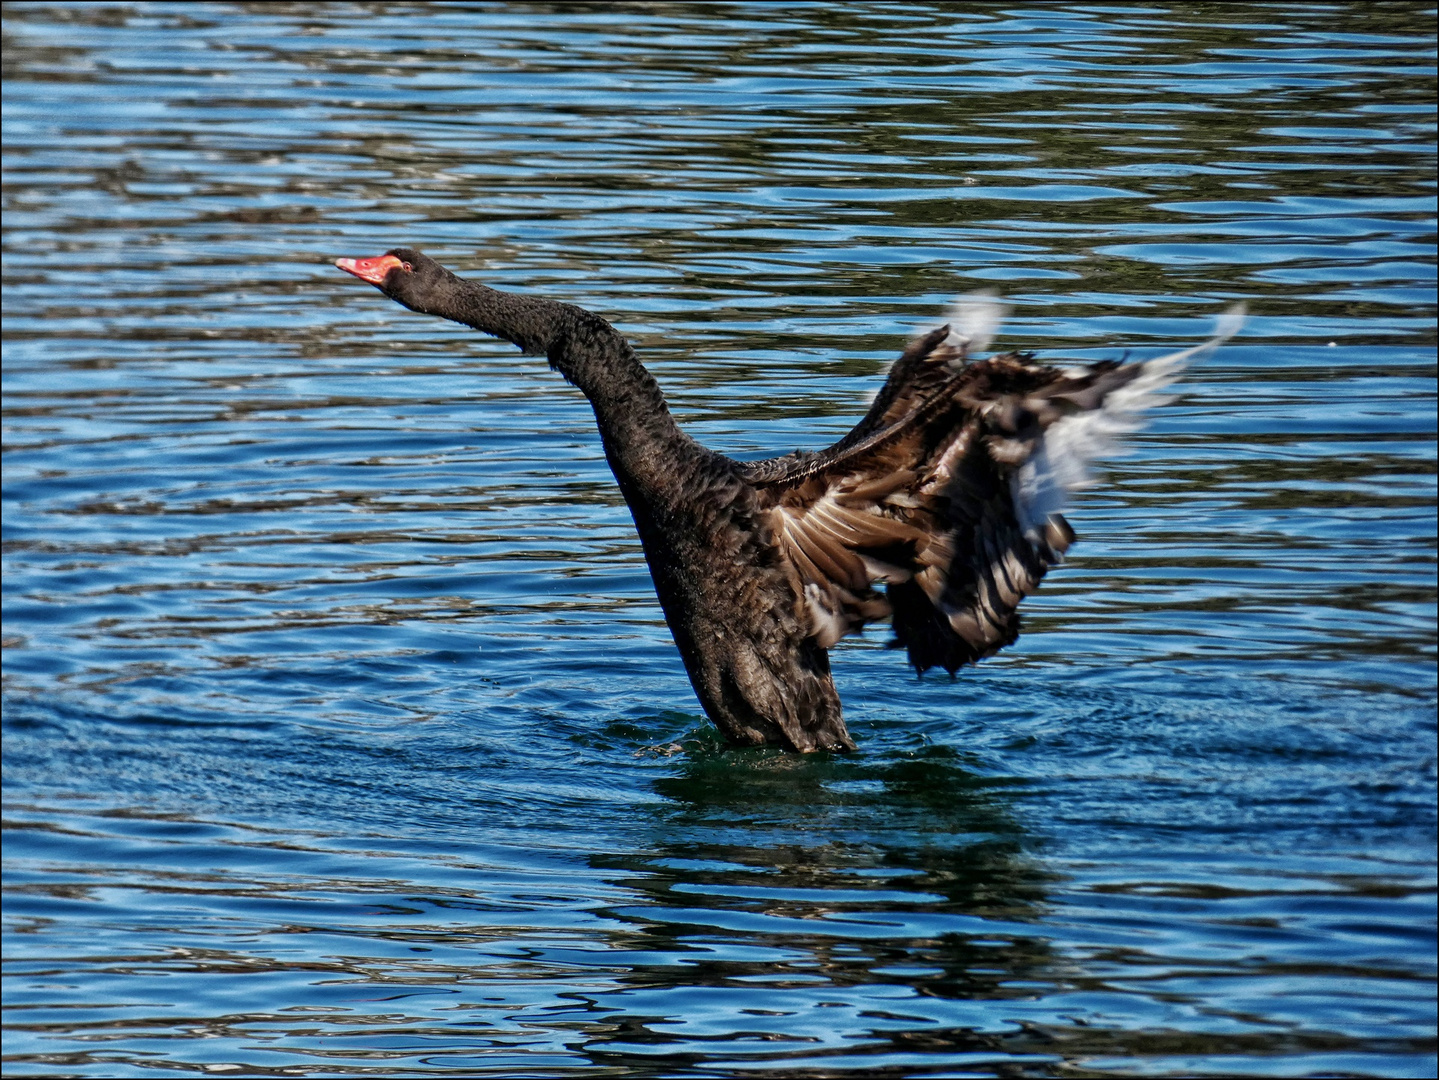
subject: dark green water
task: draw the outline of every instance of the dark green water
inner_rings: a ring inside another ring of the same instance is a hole
[[[6,5],[4,105],[5,1073],[12,1076],[806,1076],[1433,1075],[1435,792],[1435,17],[1427,5],[221,5]],[[888,360],[957,293],[992,286],[1016,305],[998,344],[1074,359],[1151,355],[1201,339],[1229,303],[1250,304],[1247,331],[1200,368],[1070,515],[1082,539],[1032,602],[1020,644],[957,679],[914,678],[877,628],[831,657],[859,753],[845,758],[725,751],[694,702],[582,399],[539,361],[459,327],[410,314],[328,264],[402,243],[421,247],[471,277],[595,308],[632,337],[689,431],[737,457],[827,445],[860,416]]]

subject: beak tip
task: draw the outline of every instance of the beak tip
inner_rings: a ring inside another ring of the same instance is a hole
[[[383,287],[387,275],[395,267],[401,265],[399,260],[390,254],[371,258],[342,258],[334,260],[334,265],[339,269],[378,287]]]

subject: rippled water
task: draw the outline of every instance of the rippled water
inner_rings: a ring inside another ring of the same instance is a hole
[[[4,154],[6,1075],[645,1075],[1433,1075],[1435,714],[1434,15],[1425,4],[1085,5],[122,5],[6,5]],[[832,654],[857,755],[726,751],[694,702],[582,399],[539,362],[463,328],[409,314],[327,262],[415,244],[474,278],[598,309],[635,341],[690,431],[737,457],[821,446],[848,430],[906,337],[957,292],[994,286],[1016,304],[999,345],[1088,360],[1196,342],[1229,303],[1247,300],[1254,316],[1070,515],[1082,540],[1029,606],[1022,642],[956,680],[913,677],[877,629]]]

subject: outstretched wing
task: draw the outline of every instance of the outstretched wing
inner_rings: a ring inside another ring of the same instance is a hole
[[[1075,536],[1060,512],[1069,493],[1088,482],[1088,461],[1113,450],[1114,436],[1138,428],[1140,412],[1156,404],[1187,361],[1214,348],[1237,330],[1243,314],[1234,308],[1221,325],[1219,336],[1201,346],[1144,363],[1056,369],[1017,353],[966,364],[973,336],[941,328],[915,341],[897,362],[867,416],[845,438],[826,451],[752,463],[745,472],[767,509],[777,544],[803,595],[814,637],[826,648],[872,621],[892,617],[896,640],[919,672],[938,665],[949,671],[992,654],[1018,637],[1018,605],[1061,558]]]

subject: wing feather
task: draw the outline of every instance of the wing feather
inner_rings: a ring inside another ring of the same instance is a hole
[[[815,637],[822,648],[878,619],[892,617],[896,646],[904,646],[917,671],[940,665],[949,671],[992,654],[1019,635],[1018,606],[1071,545],[1074,533],[1060,513],[1069,492],[1088,482],[1087,461],[1112,449],[1115,435],[1136,429],[1141,411],[1157,403],[1186,362],[1215,348],[1239,329],[1243,309],[1230,309],[1210,342],[1147,362],[1058,369],[1014,353],[968,364],[967,349],[992,332],[996,308],[981,306],[965,334],[943,326],[917,339],[900,357],[864,419],[844,439],[818,454],[795,454],[746,466],[745,475],[769,510],[780,556],[794,576]]]

